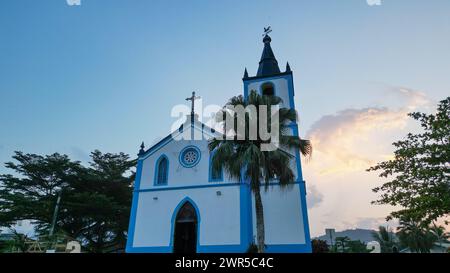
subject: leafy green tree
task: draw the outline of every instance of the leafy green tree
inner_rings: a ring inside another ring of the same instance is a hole
[[[379,228],[378,232],[373,231],[372,235],[375,240],[380,244],[381,252],[382,253],[392,253],[394,252],[394,248],[397,245],[395,235],[391,230],[383,226],[379,226]]]
[[[79,162],[72,162],[67,156],[56,153],[51,155],[43,156],[32,154],[25,154],[21,152],[15,152],[13,159],[18,163],[8,162],[4,165],[9,169],[16,172],[18,176],[14,176],[10,174],[0,175],[0,226],[9,226],[14,225],[17,221],[27,219],[32,220],[38,230],[48,230],[51,223],[55,204],[58,191],[61,190],[61,186],[68,182],[73,180],[82,168]]]
[[[11,249],[15,251],[20,253],[24,253],[27,252],[28,248],[27,243],[30,239],[26,234],[23,234],[18,232],[14,229],[11,229],[11,233],[12,232],[14,236],[12,242],[11,243],[12,248]]]
[[[371,251],[367,249],[367,245],[359,240],[351,240],[349,237],[345,236],[343,237],[336,237],[335,242],[332,249],[332,252],[343,253],[368,253]]]
[[[372,250],[368,250],[367,248],[367,245],[363,242],[359,240],[352,240],[347,243],[348,253],[368,253]]]
[[[311,242],[312,246],[312,252],[315,253],[328,253],[330,250],[328,245],[326,241],[324,240],[317,239],[313,239]]]
[[[344,253],[348,252],[348,243],[350,242],[350,238],[346,236],[342,237],[336,237],[335,240],[333,247],[333,252],[339,252]]]
[[[136,163],[123,153],[117,154],[103,154],[97,150],[91,154],[92,161],[89,167],[84,167],[78,161],[72,162],[67,155],[56,154],[44,156],[16,152],[13,158],[19,163],[7,162],[6,167],[18,173],[18,177],[11,175],[0,175],[0,226],[10,226],[21,220],[32,220],[36,230],[37,235],[47,235],[52,224],[57,196],[62,196],[56,216],[55,232],[65,234],[80,241],[85,249],[92,252],[106,252],[119,250],[124,248],[131,201],[131,185],[135,174],[130,170]]]
[[[9,253],[14,252],[23,253],[27,252],[28,246],[27,247],[27,242],[30,238],[25,234],[20,233],[18,232],[14,229],[10,229],[10,234],[12,234],[5,237],[0,240],[0,253]]]
[[[422,219],[427,225],[438,218],[448,216],[450,212],[450,170],[449,166],[450,158],[450,96],[439,103],[436,114],[412,113],[408,115],[419,122],[424,132],[417,134],[409,133],[405,139],[394,143],[395,148],[394,159],[379,163],[375,166],[368,169],[368,171],[382,171],[378,176],[392,179],[388,182],[372,190],[377,193],[381,193],[380,198],[373,204],[388,204],[394,206],[401,206],[400,210],[392,212],[387,219],[407,217],[405,218]]]
[[[252,90],[246,100],[242,96],[232,97],[222,111],[218,114],[223,124],[224,131],[226,135],[232,130],[237,133],[232,139],[228,137],[224,139],[212,139],[209,144],[209,150],[215,152],[212,158],[212,164],[213,172],[219,172],[222,168],[233,178],[239,181],[249,182],[255,199],[255,204],[258,252],[264,252],[265,248],[265,239],[263,206],[261,198],[261,186],[264,185],[267,190],[270,181],[274,179],[279,180],[281,186],[287,186],[293,183],[295,179],[294,173],[289,166],[294,157],[289,151],[293,149],[297,149],[304,155],[310,155],[312,150],[309,141],[301,139],[297,137],[287,135],[288,128],[288,124],[296,121],[296,113],[294,109],[279,108],[279,147],[272,151],[265,151],[265,149],[261,149],[262,145],[270,143],[271,139],[267,140],[261,136],[259,130],[254,140],[250,138],[249,133],[251,129],[250,124],[259,124],[260,113],[258,110],[263,109],[262,106],[267,107],[268,127],[270,127],[272,114],[270,110],[272,105],[278,105],[282,102],[280,98],[275,96],[262,96]],[[246,112],[245,116],[245,120],[239,119],[236,112],[231,112],[226,110],[226,106],[237,107],[241,106],[245,108],[254,106],[257,110],[255,114]],[[245,127],[245,136],[239,135],[238,125]],[[234,126],[228,125],[226,123],[232,121]],[[268,133],[271,128],[267,128]]]
[[[398,229],[397,235],[400,241],[401,246],[405,248],[409,248],[411,252],[429,253],[437,239],[431,231],[429,227],[422,222],[409,218],[403,217],[405,218],[400,219],[400,225]]]
[[[129,170],[135,166],[135,161],[129,159],[129,156],[122,153],[116,154],[107,153],[103,154],[99,151],[94,151],[91,155],[92,160],[90,167],[79,173],[78,179],[74,180],[70,188],[67,189],[65,201],[62,204],[61,218],[57,222],[59,227],[70,234],[75,238],[79,238],[83,242],[83,246],[89,251],[94,252],[106,252],[115,251],[123,249],[126,243],[126,233],[128,225],[132,193],[131,185],[135,175]]]

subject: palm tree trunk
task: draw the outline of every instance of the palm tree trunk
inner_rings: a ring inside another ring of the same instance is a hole
[[[260,187],[256,187],[254,190],[255,200],[256,221],[257,235],[257,244],[258,252],[260,253],[264,253],[265,249],[265,236],[264,219],[263,206],[261,196]]]

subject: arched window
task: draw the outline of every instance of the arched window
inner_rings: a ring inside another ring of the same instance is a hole
[[[274,87],[273,84],[268,82],[269,83],[264,83],[261,88],[262,92],[262,95],[271,96],[275,95]]]
[[[166,156],[162,155],[158,160],[156,166],[155,181],[155,185],[166,185],[168,180],[168,167],[169,162]]]
[[[210,153],[209,168],[209,181],[212,182],[218,182],[223,180],[223,169],[222,166],[218,172],[214,171],[213,168],[212,160],[215,153],[215,151],[214,151]]]

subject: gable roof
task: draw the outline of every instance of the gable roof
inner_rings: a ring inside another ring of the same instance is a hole
[[[208,126],[198,120],[198,116],[196,113],[194,116],[188,115],[185,122],[177,129],[146,150],[141,150],[138,155],[139,159],[143,158],[147,158],[147,157],[168,144],[174,140],[176,140],[175,138],[180,135],[184,132],[188,130],[196,130],[202,132],[202,137],[203,134],[208,135],[212,137],[216,137],[223,136],[223,134]],[[205,140],[204,138],[200,140]]]

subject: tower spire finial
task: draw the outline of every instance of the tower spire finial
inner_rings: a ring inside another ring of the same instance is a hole
[[[269,33],[272,32],[271,26],[266,27],[268,28],[264,27],[264,32],[263,36],[266,37],[264,36],[268,36]]]
[[[264,29],[263,39],[264,47],[260,62],[259,63],[259,67],[257,72],[257,76],[268,76],[277,74],[281,73],[279,68],[278,63],[272,50],[270,43],[272,40],[268,33],[272,32],[272,30],[270,26]]]
[[[145,153],[145,146],[143,141],[140,146],[140,149],[138,155],[141,155]]]
[[[246,67],[245,69],[243,78],[246,79],[244,78],[248,78],[248,73]]]
[[[289,62],[287,62],[286,67],[286,72],[291,72],[291,68],[289,64]]]

